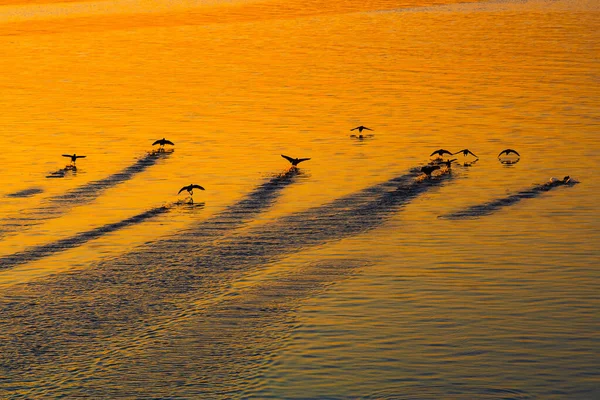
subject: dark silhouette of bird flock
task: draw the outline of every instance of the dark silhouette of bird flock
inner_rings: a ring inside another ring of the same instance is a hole
[[[431,177],[432,172],[441,168],[439,164],[444,164],[449,171],[452,163],[459,160],[455,158],[444,160],[446,154],[448,157],[463,153],[463,158],[471,157],[470,159],[464,161],[463,166],[469,167],[478,161],[479,157],[469,149],[465,148],[456,152],[452,152],[446,149],[440,149],[433,151],[430,155],[430,157],[437,157],[432,161],[434,165],[428,165],[421,168],[421,172],[425,173],[426,177]],[[505,149],[500,152],[497,157],[500,162],[504,164],[516,164],[520,159],[520,155],[515,149]],[[512,154],[516,155],[516,158],[510,155]]]
[[[452,163],[458,161],[458,159],[449,157],[462,153],[464,159],[470,156],[470,160],[464,162],[463,166],[469,166],[480,160],[477,155],[467,148],[454,152],[442,148],[431,152],[430,157],[436,157],[427,165],[423,166],[420,170],[424,175],[425,178],[431,178],[434,171],[440,170],[445,165],[446,171],[450,171]],[[520,154],[514,149],[507,148],[501,151],[498,155],[498,160],[504,164],[514,164],[520,160]],[[74,171],[77,169],[76,164],[77,159],[85,158],[85,155],[79,155],[75,154],[64,154],[61,156],[70,158],[70,164],[65,167],[65,170],[70,170]],[[166,152],[165,145],[175,146],[173,142],[163,137],[163,138],[153,142],[152,146],[160,145],[156,153],[162,153]],[[193,189],[206,190],[198,184],[191,184],[181,188],[178,193],[185,191],[190,195],[190,203],[193,203]],[[292,168],[297,168],[297,165],[312,158],[295,158],[282,154],[280,156],[290,162]],[[363,139],[374,135],[362,135],[363,130],[373,131],[373,129],[361,125],[349,130],[351,131],[358,130],[359,135],[349,135],[354,138]],[[443,158],[448,155],[447,159]]]

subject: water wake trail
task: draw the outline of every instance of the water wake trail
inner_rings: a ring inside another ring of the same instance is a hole
[[[44,211],[51,213],[56,210],[62,216],[62,208],[77,206],[88,203],[94,200],[106,190],[120,184],[130,180],[136,175],[144,171],[148,168],[154,165],[160,160],[168,158],[171,152],[151,152],[140,158],[136,162],[120,171],[101,180],[93,181],[69,191],[67,193],[55,196],[48,200],[49,205]]]
[[[171,208],[171,206],[161,206],[146,211],[129,218],[113,223],[104,225],[100,227],[63,239],[47,244],[34,247],[11,255],[0,257],[0,271],[12,268],[19,265],[26,264],[63,251],[86,244],[88,242],[123,228],[142,223],[159,215],[167,213]]]
[[[43,192],[43,189],[34,187],[35,188],[31,188],[22,190],[12,193],[6,194],[5,197],[14,198],[22,198],[31,197],[35,195]]]
[[[72,272],[24,285],[20,293],[14,291],[0,297],[0,363],[0,375],[7,374],[16,377],[6,380],[0,380],[0,389],[12,387],[12,382],[23,382],[28,373],[45,377],[63,373],[59,370],[51,372],[55,367],[41,360],[52,360],[58,364],[62,361],[61,355],[79,364],[81,369],[96,367],[78,357],[102,348],[108,345],[107,339],[116,335],[126,336],[137,325],[147,326],[141,318],[150,313],[176,309],[176,304],[168,298],[176,294],[178,288],[172,286],[168,276],[158,276],[151,271],[159,267],[166,268],[174,263],[179,253],[191,249],[190,243],[197,242],[207,243],[243,225],[271,206],[285,187],[297,181],[300,171],[296,169],[291,169],[260,185],[241,200],[203,223],[202,227],[167,240],[158,241],[117,259],[102,262],[93,270]],[[33,392],[42,387],[44,392],[55,386],[57,381],[40,382],[40,378],[30,377]],[[33,371],[46,368],[46,373],[38,375]],[[82,348],[80,340],[87,341],[86,345]],[[19,321],[15,324],[11,322],[13,317]],[[154,297],[153,292],[161,294]]]
[[[450,180],[452,174],[445,174],[433,179],[423,179],[416,168],[406,174],[324,205],[290,215],[272,223],[235,234],[230,230],[240,225],[239,218],[253,218],[255,209],[262,210],[274,199],[281,183],[268,182],[264,187],[216,217],[175,237],[159,241],[142,249],[99,264],[96,268],[60,275],[50,280],[34,282],[24,286],[18,298],[7,296],[0,298],[0,315],[11,316],[1,321],[13,320],[13,324],[0,323],[0,352],[21,367],[3,372],[13,374],[18,371],[27,375],[38,368],[56,368],[55,373],[64,378],[64,372],[60,366],[63,356],[80,371],[82,379],[93,376],[123,359],[131,359],[132,351],[140,355],[151,338],[167,339],[163,334],[183,323],[204,318],[206,310],[190,304],[207,301],[219,296],[234,282],[245,274],[300,250],[364,232],[379,226],[402,206],[421,194]],[[48,381],[43,382],[31,375],[32,395],[56,384]],[[24,382],[25,378],[18,374],[7,382]],[[102,365],[89,365],[89,359],[102,359]],[[54,376],[49,371],[42,376]],[[66,388],[56,387],[57,393]],[[249,322],[241,318],[240,324]],[[223,232],[223,226],[231,227]]]
[[[194,236],[201,235],[205,241],[223,234],[225,232],[240,226],[272,204],[279,193],[285,186],[293,182],[300,173],[298,169],[292,169],[271,179],[258,187],[236,204],[227,208],[217,216],[206,221],[198,228],[193,230]],[[154,208],[121,221],[109,224],[50,243],[38,246],[10,255],[0,257],[0,270],[9,269],[19,265],[26,264],[69,249],[83,245],[90,241],[123,228],[141,223],[170,211],[174,205],[168,205]],[[159,243],[163,243],[170,247],[189,240],[189,231],[176,237]]]
[[[51,197],[43,201],[43,205],[36,209],[24,211],[19,216],[4,218],[0,221],[0,239],[6,234],[12,232],[19,232],[41,223],[46,220],[57,218],[67,213],[71,208],[87,204],[93,201],[97,198],[106,190],[131,179],[148,168],[156,164],[159,160],[167,158],[171,153],[167,152],[160,153],[154,152],[139,158],[136,162],[120,171],[101,180],[93,181],[73,189],[63,194]]]
[[[449,219],[465,219],[476,218],[489,215],[501,209],[512,205],[519,202],[524,199],[528,199],[535,198],[555,188],[565,186],[569,187],[574,185],[579,182],[572,180],[565,182],[562,180],[551,180],[545,183],[534,186],[528,189],[522,190],[514,194],[484,203],[468,207],[468,208],[444,215],[443,215],[438,218]]]

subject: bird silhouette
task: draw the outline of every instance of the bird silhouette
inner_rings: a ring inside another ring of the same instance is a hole
[[[437,154],[442,157],[443,157],[444,154],[452,155],[454,154],[449,151],[444,149],[440,149],[431,153],[430,157],[431,157],[436,154]]]
[[[191,195],[193,195],[193,189],[197,188],[195,189],[205,190],[202,186],[195,184],[190,184],[190,185],[182,187],[179,191],[178,194],[185,190]]]
[[[440,167],[439,165],[428,165],[421,168],[421,172],[425,173],[428,177],[431,177],[432,172],[441,168]]]
[[[510,149],[505,149],[498,154],[498,158],[503,154],[510,155],[508,154],[513,153],[520,157],[520,155],[516,150]]]
[[[462,152],[465,157],[469,155],[470,154],[477,158],[479,157],[475,155],[475,154],[468,149],[464,149],[459,151],[455,153],[452,154],[454,155],[458,154]]]
[[[195,184],[190,184],[190,185],[182,187],[179,191],[178,194],[185,190],[188,192],[191,197],[191,202],[193,205],[193,189],[196,189],[205,190],[202,186]]]
[[[368,130],[372,131],[373,130],[369,128],[361,125],[362,126],[359,126],[350,130],[351,131],[357,130],[358,128],[360,134],[364,130]]]
[[[306,161],[311,159],[309,158],[293,158],[282,154],[281,156],[287,160],[293,165],[291,166],[296,166],[301,162]]]
[[[165,138],[159,140],[157,140],[152,144],[153,146],[158,144],[160,145],[160,149],[158,150],[164,150],[164,146],[167,144],[172,145],[174,145],[174,143],[170,141]]]
[[[75,154],[72,155],[68,154],[64,154],[61,156],[65,157],[69,157],[71,160],[71,164],[73,165],[75,164],[77,159],[80,158],[84,158],[87,156],[79,156]]]

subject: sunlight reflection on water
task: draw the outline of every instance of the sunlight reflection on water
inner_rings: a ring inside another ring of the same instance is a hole
[[[394,2],[328,4],[280,1],[224,8],[221,23],[209,20],[215,11],[195,9],[193,13],[164,12],[162,22],[150,17],[73,19],[73,33],[65,21],[3,26],[2,125],[10,151],[0,152],[3,176],[0,200],[0,388],[16,397],[124,397],[393,398],[592,398],[597,394],[598,308],[597,244],[600,239],[594,173],[598,160],[598,15],[577,2],[504,2],[396,10]],[[436,170],[430,180],[419,172],[435,148],[455,151],[468,147],[479,157],[457,155],[451,171]],[[75,173],[49,180],[45,176],[63,167],[62,153],[86,154]],[[551,176],[576,176],[581,184],[550,190],[539,189]],[[165,137],[174,142],[175,152],[151,157],[153,141]],[[508,164],[497,155],[505,147],[519,150],[518,163]],[[207,189],[194,194],[194,207],[180,187],[194,183]],[[311,158],[294,171],[280,155]],[[374,130],[360,140],[351,129],[362,124]],[[477,218],[437,218],[466,214]],[[257,17],[250,12],[269,10]]]

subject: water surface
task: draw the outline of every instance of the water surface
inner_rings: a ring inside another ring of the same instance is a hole
[[[436,1],[316,1],[220,2],[1,2],[0,9],[1,74],[0,123],[4,145],[0,202],[0,392],[7,398],[75,397],[268,398],[562,398],[600,397],[598,286],[599,201],[595,173],[599,160],[599,10],[595,2],[557,1],[455,3]],[[450,171],[443,168],[427,180],[420,172],[431,151],[471,149],[479,158],[458,156]],[[581,183],[538,190],[552,177],[574,176]],[[172,152],[156,153],[151,143],[164,137],[176,143]],[[64,172],[67,153],[85,155],[74,171]],[[505,148],[517,149],[521,156],[503,164],[496,156]],[[350,130],[360,124],[372,128],[372,137],[358,139]],[[207,191],[194,191],[194,205],[180,187],[200,183]],[[311,158],[292,171],[282,155]]]

